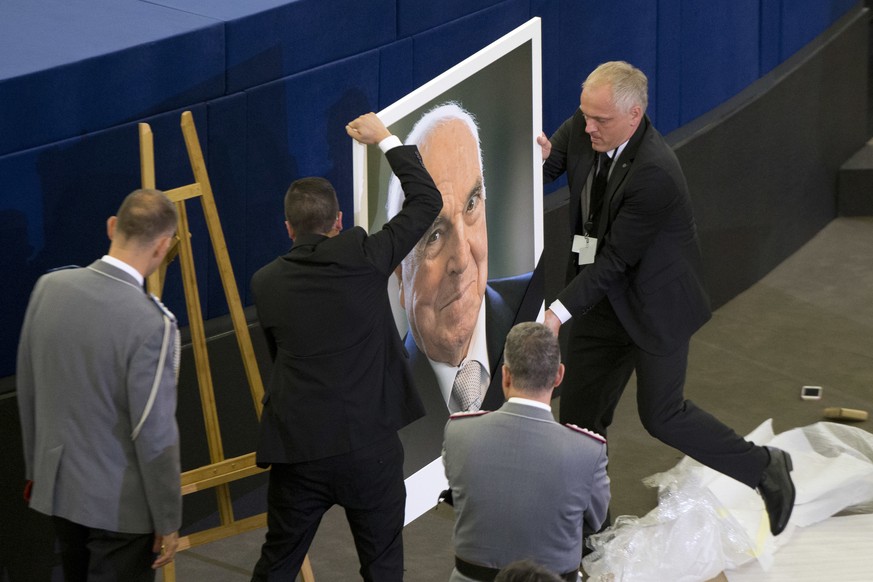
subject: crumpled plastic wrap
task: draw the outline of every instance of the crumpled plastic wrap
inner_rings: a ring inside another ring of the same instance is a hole
[[[583,559],[583,566],[592,582],[702,582],[756,558],[767,571],[778,548],[789,542],[794,528],[811,525],[838,513],[873,513],[873,435],[857,427],[822,422],[773,435],[771,420],[767,420],[746,437],[757,444],[773,446],[790,452],[794,466],[792,475],[797,491],[794,510],[786,532],[775,538],[769,533],[769,523],[760,497],[754,490],[687,457],[669,471],[648,477],[644,483],[659,490],[658,506],[643,517],[621,516],[605,531],[588,539],[594,551]]]

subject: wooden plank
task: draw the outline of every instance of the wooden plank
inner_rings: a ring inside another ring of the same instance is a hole
[[[138,127],[140,150],[140,159],[141,187],[144,189],[155,189],[155,178],[153,134],[149,124],[145,123],[139,123]],[[166,265],[170,262],[166,257],[161,266],[157,269],[147,278],[146,285],[147,290],[159,297],[161,296],[163,287],[166,270]]]
[[[153,134],[149,124],[145,123],[138,123],[140,146],[140,155],[141,187],[144,189],[156,189],[154,162],[154,157]]]
[[[167,265],[178,255],[181,269],[196,369],[211,464],[182,473],[182,495],[209,488],[216,488],[221,525],[180,538],[178,552],[265,526],[266,513],[240,520],[234,519],[228,483],[264,471],[256,466],[254,452],[231,459],[224,459],[211,374],[206,346],[205,332],[195,272],[185,201],[200,197],[212,245],[246,373],[257,416],[261,415],[264,390],[231,264],[201,149],[190,111],[184,111],[181,121],[182,131],[195,179],[194,183],[164,192],[176,205],[179,216],[177,235],[172,251],[148,283],[150,292],[161,296]],[[140,124],[140,152],[143,188],[155,188],[153,138],[148,124]],[[307,554],[300,571],[304,582],[314,582],[314,574]],[[175,566],[171,564],[163,568],[164,582],[175,582]]]
[[[202,545],[266,526],[267,520],[267,514],[263,513],[253,516],[237,520],[229,524],[219,526],[206,530],[190,534],[179,538],[179,551],[188,549]]]
[[[255,464],[255,452],[245,455],[184,472],[181,479],[183,496],[197,491],[202,490],[264,472],[265,469],[258,468]]]
[[[190,199],[202,196],[202,189],[199,183],[195,183],[180,187],[170,190],[164,191],[165,195],[173,202],[180,202],[187,199]]]
[[[186,110],[182,115],[181,126],[195,179],[203,189],[202,203],[206,221],[237,340],[242,357],[256,414],[260,419],[264,389],[248,328],[226,245],[202,152],[191,112]]]

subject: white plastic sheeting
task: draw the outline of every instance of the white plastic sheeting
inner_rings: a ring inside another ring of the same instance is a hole
[[[774,552],[790,541],[795,527],[806,527],[838,513],[873,513],[873,435],[857,427],[823,422],[773,435],[771,420],[767,420],[746,437],[754,443],[783,449],[791,453],[794,469],[791,475],[797,488],[795,507],[787,529],[775,539],[769,532],[769,523],[761,498],[754,490],[687,457],[670,470],[647,478],[644,483],[659,489],[659,506],[643,517],[621,516],[604,532],[589,539],[595,550],[583,559],[583,565],[592,582],[701,582],[756,559],[765,571],[772,565]]]

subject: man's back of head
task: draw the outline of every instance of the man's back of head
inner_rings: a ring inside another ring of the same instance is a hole
[[[158,237],[170,235],[175,231],[177,223],[177,212],[174,204],[169,200],[165,194],[157,190],[147,189],[140,189],[132,192],[124,200],[118,211],[115,232],[125,243],[143,247],[151,245]]]
[[[544,325],[534,322],[523,322],[513,327],[507,336],[504,349],[504,385],[508,385],[509,395],[513,394],[535,399],[549,398],[552,390],[560,382],[563,367],[561,363],[559,346],[555,335]]]
[[[456,516],[454,535],[457,572],[472,579],[470,564],[491,568],[504,567],[519,559],[529,558],[568,578],[578,565],[581,553],[582,525],[593,503],[598,512],[592,521],[600,520],[600,507],[605,514],[604,489],[606,485],[604,445],[555,422],[549,404],[552,388],[562,380],[563,368],[556,336],[543,324],[526,322],[514,326],[507,336],[504,351],[503,388],[509,400],[497,411],[481,415],[454,415],[446,426],[443,453],[446,475],[452,494]],[[528,577],[530,569],[522,566],[503,575],[506,580],[540,581],[550,578]]]
[[[286,193],[284,203],[286,221],[295,236],[310,234],[326,234],[333,229],[338,218],[339,207],[335,190],[328,180],[318,177],[306,177],[294,181],[289,187]]]

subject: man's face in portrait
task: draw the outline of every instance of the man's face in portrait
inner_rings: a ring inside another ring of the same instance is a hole
[[[487,283],[487,261],[488,255],[484,187],[476,140],[468,126],[459,119],[448,119],[440,122],[428,132],[419,145],[422,160],[442,195],[443,209],[434,223],[402,263],[400,301],[406,312],[411,332],[419,348],[432,360],[458,365],[467,353]]]

